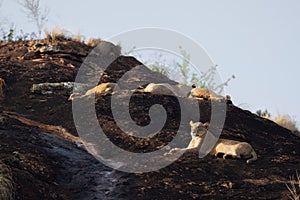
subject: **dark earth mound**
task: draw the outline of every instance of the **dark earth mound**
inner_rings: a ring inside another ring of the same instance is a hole
[[[31,84],[49,82],[73,82],[80,67],[86,56],[92,51],[92,47],[71,40],[51,41],[42,40],[10,43],[0,42],[0,78],[4,79],[6,83],[4,90],[5,97],[0,99],[0,157],[2,165],[10,169],[12,173],[14,199],[288,199],[289,193],[285,185],[300,167],[300,139],[288,130],[279,126],[273,122],[241,109],[231,104],[227,104],[226,119],[221,138],[233,139],[249,142],[253,147],[258,155],[258,160],[250,164],[246,164],[245,160],[215,158],[211,155],[199,160],[197,152],[187,152],[178,160],[169,166],[154,172],[144,173],[128,173],[117,171],[105,166],[84,150],[76,145],[76,139],[62,136],[68,132],[77,136],[72,114],[72,102],[68,101],[70,93],[63,90],[44,95],[30,92]],[[154,95],[138,91],[133,94],[130,103],[130,113],[133,120],[139,125],[146,125],[151,122],[148,113],[151,106],[158,103],[164,105],[168,114],[167,121],[163,129],[153,137],[143,139],[134,137],[122,132],[113,119],[110,106],[111,94],[96,95],[96,108],[99,123],[110,140],[118,146],[133,152],[150,152],[168,144],[176,134],[180,120],[180,109],[176,97],[161,95]],[[143,72],[139,77],[140,85],[148,83],[154,76],[157,82],[177,83],[167,78],[149,70],[133,57],[119,56],[103,73],[100,82],[116,82],[128,71],[136,67]],[[200,122],[210,122],[211,102],[204,100],[198,102],[201,111]],[[57,129],[46,129],[35,124],[30,125],[18,120],[18,116],[48,125],[57,126]],[[133,77],[129,77],[128,81],[123,84],[121,89],[131,88],[137,79]],[[119,51],[117,47],[111,50],[117,57]],[[182,98],[188,106],[190,99]],[[187,137],[182,140],[190,140],[188,132]],[[118,99],[122,102],[122,94]]]

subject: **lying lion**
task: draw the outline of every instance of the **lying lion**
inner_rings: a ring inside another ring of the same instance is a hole
[[[189,86],[183,84],[171,85],[167,83],[150,83],[144,88],[144,92],[149,92],[155,94],[160,94],[176,96],[184,97],[188,97],[192,88],[193,87]]]
[[[207,88],[196,88],[195,83],[194,85],[193,83],[192,88],[189,94],[189,98],[193,98],[201,100],[211,100],[220,101],[225,100],[229,103],[232,103],[231,98],[229,95],[226,95],[226,97],[224,97],[220,95],[217,94],[211,90]]]
[[[151,83],[149,84],[145,87],[144,92],[148,92],[153,94],[157,94],[172,95],[177,95],[177,94],[174,88],[170,84],[166,83]]]
[[[91,89],[87,91],[84,95],[74,94],[74,93],[70,95],[70,96],[68,100],[73,100],[75,98],[79,98],[88,96],[92,94],[100,94],[106,92],[112,92],[114,89],[116,85],[116,83],[106,82],[108,83],[102,83]]]
[[[252,147],[249,143],[225,139],[219,139],[218,141],[213,148],[210,153],[212,155],[218,156],[219,154],[223,154],[223,159],[224,159],[228,156],[235,158],[241,159],[242,158],[246,158],[249,160],[245,161],[249,164],[253,161],[257,160],[257,155]],[[192,139],[189,144],[187,148],[179,149],[181,148],[176,148],[171,150],[170,153],[180,150],[181,151],[189,150],[198,149],[201,143],[203,135],[206,133],[206,129],[204,125],[200,122],[195,122],[194,124],[191,120],[190,124],[191,128],[191,133]]]
[[[245,158],[247,159],[246,163],[250,163],[253,161],[257,160],[257,155],[256,153],[250,144],[246,142],[241,142],[232,140],[224,139],[220,139],[217,143],[213,149],[210,153],[216,156],[218,156],[218,154],[223,154],[223,159],[225,159],[228,155],[233,157],[234,158],[239,158],[237,159]]]
[[[252,147],[249,143],[225,139],[219,139],[217,143],[215,145],[210,153],[211,154],[217,156],[219,155],[217,154],[223,154],[223,159],[225,159],[228,155],[233,157],[234,158],[245,158],[249,159],[245,162],[250,163],[253,161],[257,160],[257,155]],[[190,121],[192,139],[191,143],[195,143],[195,144],[199,145],[205,132],[205,131],[202,130],[205,129],[203,124],[201,122],[197,122],[193,123],[194,122]],[[199,146],[194,146],[195,149]],[[195,141],[199,141],[200,142],[195,142]]]
[[[216,94],[216,93],[211,90],[210,90],[207,88],[196,88],[193,84],[193,89],[191,89],[189,97],[192,98],[199,98],[207,100],[214,99],[224,99],[224,97]]]

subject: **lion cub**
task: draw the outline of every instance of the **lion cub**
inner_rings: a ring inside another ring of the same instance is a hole
[[[257,160],[257,154],[249,143],[226,139],[219,139],[217,143],[215,145],[210,153],[211,154],[217,156],[219,155],[217,154],[223,154],[223,159],[225,159],[228,155],[238,159],[243,158],[247,158],[247,163],[251,163],[253,161]],[[203,135],[203,127],[204,127],[202,123],[200,122],[195,122],[190,121],[192,139],[188,147],[189,148],[198,148],[195,146],[200,145]]]

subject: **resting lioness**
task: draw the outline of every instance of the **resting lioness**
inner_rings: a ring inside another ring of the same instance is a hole
[[[152,83],[148,84],[144,90],[144,92],[148,92],[154,94],[172,95],[177,95],[177,94],[174,88],[170,84],[166,83]]]
[[[85,95],[89,95],[94,93],[97,94],[103,93],[106,92],[112,92],[114,88],[116,85],[116,83],[113,83],[109,82],[107,83],[102,83],[91,89],[86,92]]]
[[[189,86],[183,84],[171,85],[167,83],[150,83],[144,88],[144,92],[149,92],[155,94],[160,94],[176,96],[184,97],[188,97],[192,88],[193,87]]]
[[[253,161],[257,160],[257,155],[252,147],[249,143],[225,139],[219,139],[213,148],[210,153],[212,155],[218,156],[218,154],[223,154],[223,159],[225,159],[227,155],[228,156],[232,156],[234,158],[245,158],[249,159],[245,162],[249,163]],[[187,148],[176,148],[172,149],[169,153],[173,153],[175,151],[183,151],[197,149],[199,148],[202,140],[202,138],[206,132],[207,131],[204,125],[200,122],[195,122],[195,123],[191,121],[190,123],[191,129],[191,134],[192,138]]]
[[[100,94],[106,92],[112,92],[114,89],[116,85],[116,83],[113,83],[110,82],[106,83],[102,83],[93,88],[89,90],[83,95],[71,94],[68,100],[72,100],[77,97],[78,98],[82,97],[86,97],[87,96],[95,93],[96,94]]]
[[[211,99],[223,99],[225,98],[221,96],[216,94],[216,93],[212,91],[207,88],[193,88],[190,93],[190,98],[194,98]]]
[[[245,158],[249,159],[245,162],[249,163],[253,161],[257,160],[257,154],[249,143],[232,140],[224,139],[219,139],[211,151],[210,154],[217,156],[219,155],[217,154],[223,154],[223,159],[225,159],[228,155],[233,157],[234,158]],[[189,146],[189,147],[196,148],[198,147],[192,145],[200,145],[203,135],[206,131],[203,131],[204,125],[200,122],[194,122],[190,121],[192,139]]]
[[[239,158],[237,159],[243,158],[247,158],[247,163],[251,163],[253,161],[257,160],[257,155],[256,153],[250,144],[246,142],[241,142],[232,140],[224,139],[220,139],[217,143],[213,149],[210,153],[216,156],[218,156],[218,154],[223,154],[223,159],[224,159],[229,155],[233,157],[234,158]]]

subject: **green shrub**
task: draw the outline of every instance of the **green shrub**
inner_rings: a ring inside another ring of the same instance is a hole
[[[194,84],[198,87],[203,87],[208,88],[218,93],[222,93],[225,85],[226,87],[230,81],[236,77],[233,75],[224,82],[219,84],[215,82],[215,77],[217,73],[217,65],[211,67],[206,71],[200,72],[200,75],[192,71],[191,72],[190,64],[191,66],[190,60],[191,58],[189,53],[184,50],[180,45],[179,47],[181,58],[181,60],[176,60],[168,61],[166,60],[167,54],[166,56],[162,53],[159,54],[155,52],[153,56],[148,54],[147,60],[144,59],[142,55],[135,52],[132,55],[142,60],[145,65],[149,67],[153,71],[159,72],[164,75],[165,75],[174,80],[182,80],[178,82],[186,85],[190,85]],[[130,51],[132,51],[136,48],[134,48]]]

